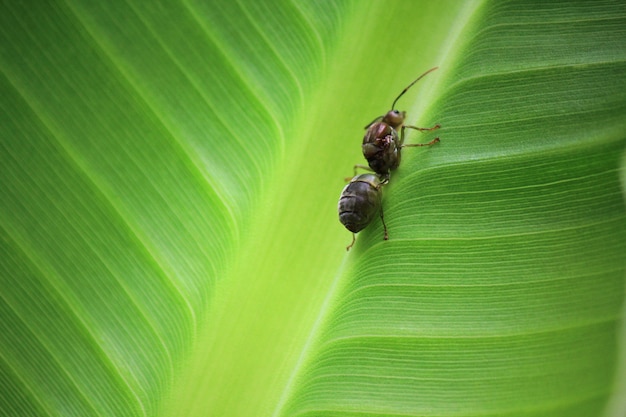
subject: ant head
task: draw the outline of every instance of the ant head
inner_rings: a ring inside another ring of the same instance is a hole
[[[385,116],[383,116],[382,122],[383,122],[391,126],[392,128],[397,129],[402,125],[405,119],[406,115],[404,111],[401,112],[397,110],[393,109],[388,112]]]

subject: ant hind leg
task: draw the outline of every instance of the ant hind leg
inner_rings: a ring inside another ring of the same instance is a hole
[[[384,230],[384,235],[383,239],[388,241],[389,237],[387,227],[384,220],[383,209],[381,204],[380,213],[380,215]]]
[[[357,169],[359,169],[359,168],[370,172],[374,172],[373,169],[372,169],[368,166],[360,164],[355,164],[354,167],[354,176],[358,175],[357,174]]]
[[[346,177],[343,179],[347,182],[351,180],[352,178],[357,176],[357,169],[360,169],[358,168],[371,172],[375,172],[368,166],[363,165],[359,164],[355,164],[357,165],[354,165],[354,176],[352,177]]]

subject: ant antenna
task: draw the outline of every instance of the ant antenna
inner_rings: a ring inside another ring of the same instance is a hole
[[[433,67],[421,75],[404,89],[398,96],[394,101],[391,107],[392,111],[395,107],[395,105],[399,98],[406,93],[409,89],[411,87],[418,81],[431,72],[439,68],[437,67]]]

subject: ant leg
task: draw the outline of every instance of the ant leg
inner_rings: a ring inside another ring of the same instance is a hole
[[[357,169],[359,169],[359,168],[367,171],[374,172],[369,166],[361,165],[362,164],[358,164],[354,165],[354,176],[352,177],[346,177],[343,179],[347,182],[349,182],[352,178],[357,176]]]
[[[379,116],[373,120],[368,124],[363,128],[366,129],[367,129],[375,123],[380,121],[382,120],[384,116]]]
[[[357,174],[357,169],[359,168],[368,171],[373,172],[373,170],[368,166],[366,166],[361,164],[357,164],[355,165],[354,166],[354,176],[358,175]]]
[[[402,127],[409,128],[420,131],[420,132],[431,131],[438,129],[441,127],[440,124],[436,124],[436,125],[430,128],[423,128],[410,125],[405,125]]]
[[[355,235],[356,234],[352,233],[352,240],[351,244],[346,247],[346,250],[349,251],[351,247],[355,244]]]
[[[407,147],[430,146],[441,141],[440,140],[437,136],[436,138],[431,141],[427,143],[421,144],[403,144],[402,147]]]
[[[384,218],[382,204],[380,210],[380,215],[384,230],[384,240],[388,240],[389,238],[386,224],[385,223]]]
[[[439,138],[436,138],[436,140],[431,142],[432,143],[421,145],[404,145],[405,130],[406,128],[410,128],[422,132],[432,131],[440,128],[440,124],[436,124],[436,125],[430,128],[424,128],[418,127],[411,125],[402,125],[401,129],[400,146],[400,147],[411,146],[428,146],[433,144],[439,141]]]

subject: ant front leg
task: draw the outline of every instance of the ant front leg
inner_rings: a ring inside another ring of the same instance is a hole
[[[439,129],[441,127],[440,124],[436,124],[436,125],[430,128],[423,128],[410,125],[404,125],[403,128],[409,128],[420,131],[421,132],[431,131]]]

